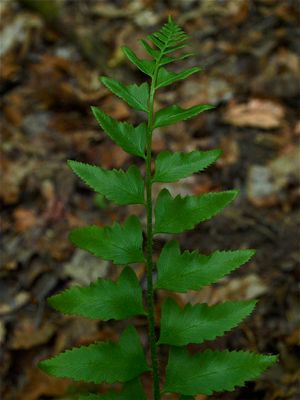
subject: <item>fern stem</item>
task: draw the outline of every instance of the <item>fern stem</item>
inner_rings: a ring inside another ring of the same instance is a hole
[[[152,368],[153,384],[153,396],[154,400],[161,400],[160,392],[159,375],[158,358],[158,354],[155,333],[154,304],[153,273],[153,237],[152,206],[152,174],[151,170],[152,152],[152,136],[154,121],[154,99],[157,76],[159,66],[157,65],[155,69],[150,88],[148,121],[146,159],[146,177],[145,181],[146,193],[147,227],[146,254],[147,284],[147,304],[148,314],[149,336]]]

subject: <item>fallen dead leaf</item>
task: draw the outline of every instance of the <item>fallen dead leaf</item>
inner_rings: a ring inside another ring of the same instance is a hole
[[[225,111],[224,120],[226,123],[240,127],[251,127],[265,129],[275,129],[280,127],[285,113],[283,107],[277,103],[268,100],[252,99],[247,104],[242,104],[230,103],[227,110]]]
[[[55,331],[54,325],[49,322],[46,323],[40,327],[36,326],[34,321],[30,318],[26,317],[18,321],[17,325],[10,340],[9,347],[13,349],[29,349],[40,344],[47,343]]]
[[[11,204],[16,203],[18,199],[21,191],[21,186],[27,177],[32,171],[36,166],[35,161],[33,160],[28,161],[26,165],[20,161],[21,162],[13,162],[7,158],[3,156],[1,159],[1,165],[2,171],[0,191],[0,198],[7,204]]]
[[[24,232],[37,224],[37,218],[34,211],[27,209],[23,208],[19,208],[14,211],[15,225],[17,233],[18,232]]]
[[[234,137],[228,136],[222,136],[221,140],[220,141],[220,147],[222,151],[222,153],[221,158],[217,161],[217,165],[223,167],[223,166],[235,164],[238,161],[240,153],[239,146],[237,141]]]
[[[206,302],[211,305],[228,300],[249,300],[254,299],[264,294],[268,291],[268,288],[257,274],[252,273],[244,277],[232,279],[226,278],[221,281],[220,286],[210,286],[205,288],[198,292],[190,292],[186,294],[177,294],[173,295],[182,305],[189,301],[194,304],[200,302]]]
[[[30,369],[27,378],[27,382],[22,391],[16,398],[16,400],[36,400],[44,396],[62,396],[70,385],[70,381],[65,379],[57,379],[48,375],[47,375],[35,367],[35,368]]]
[[[226,7],[222,7],[224,5],[217,0],[204,0],[200,2],[201,6],[200,9],[203,15],[212,15],[216,16],[216,15],[224,17],[224,18],[229,17],[240,22],[247,17],[248,13],[249,3],[245,0],[228,0],[226,3]]]
[[[264,283],[257,274],[250,274],[242,278],[230,279],[224,287],[217,288],[215,295],[218,300],[217,301],[228,299],[237,299],[241,298],[244,300],[249,300],[254,299],[264,294],[268,291],[268,287]]]

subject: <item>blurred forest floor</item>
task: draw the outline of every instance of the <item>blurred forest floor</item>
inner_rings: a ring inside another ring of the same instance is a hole
[[[144,218],[140,206],[118,207],[91,193],[68,169],[65,161],[71,158],[108,167],[126,167],[134,160],[110,141],[97,125],[90,111],[90,105],[97,105],[115,118],[140,123],[144,115],[134,112],[99,84],[98,75],[110,75],[126,83],[142,81],[143,76],[124,60],[120,47],[125,43],[142,55],[137,39],[158,28],[170,13],[192,36],[191,46],[196,55],[179,67],[202,65],[206,71],[160,92],[157,97],[157,106],[177,103],[186,108],[201,102],[214,104],[217,108],[188,122],[156,131],[154,138],[154,154],[164,149],[183,150],[222,148],[223,155],[216,165],[203,173],[168,186],[173,193],[200,194],[210,190],[241,189],[239,199],[221,215],[180,236],[182,247],[208,253],[216,249],[257,248],[257,256],[246,266],[214,286],[197,293],[176,296],[178,303],[204,301],[212,303],[226,299],[260,299],[256,312],[240,326],[210,346],[255,350],[280,355],[280,362],[256,382],[234,392],[212,396],[211,399],[242,400],[300,400],[299,228],[300,134],[300,62],[299,1],[295,0],[183,0],[156,1],[148,0],[121,1],[65,0],[0,0],[1,48],[1,181],[0,196],[1,206],[0,356],[1,398],[5,400],[72,399],[75,393],[88,387],[65,380],[52,379],[35,368],[38,361],[67,347],[109,338],[116,339],[124,326],[123,322],[98,323],[76,318],[66,318],[47,308],[46,297],[72,284],[86,284],[99,276],[116,277],[118,272],[112,265],[72,247],[67,238],[70,229],[92,223],[103,226],[114,220],[122,221],[131,212]],[[137,317],[136,322],[144,344],[146,342],[146,320]],[[138,277],[144,282],[144,266],[137,266]],[[161,237],[155,243],[157,253],[167,238]],[[157,299],[157,312],[165,294],[160,292]],[[166,349],[161,349],[162,364],[166,361]],[[149,377],[145,376],[144,383],[149,390]],[[197,400],[205,400],[207,396],[198,396]]]

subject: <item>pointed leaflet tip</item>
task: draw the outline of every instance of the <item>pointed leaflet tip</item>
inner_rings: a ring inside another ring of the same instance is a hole
[[[135,155],[146,159],[145,153],[146,139],[147,126],[145,122],[142,123],[135,127],[127,122],[120,122],[112,118],[105,113],[99,108],[95,107],[91,107],[93,114],[103,130],[106,132],[109,137],[125,151],[130,154]]]
[[[107,199],[120,205],[135,204],[144,204],[144,182],[140,170],[135,165],[131,165],[126,172],[122,170],[109,170],[93,165],[72,160],[68,160],[68,164],[75,174],[85,182],[92,189],[106,197]]]
[[[144,262],[144,257],[142,247],[143,240],[141,223],[136,216],[130,216],[123,225],[116,223],[112,225],[101,228],[97,226],[89,226],[72,230],[69,236],[70,241],[76,246],[106,260],[111,260],[116,264],[122,265],[140,262]]]
[[[206,104],[202,105],[198,105],[191,107],[187,109],[184,109],[176,105],[169,106],[162,109],[158,111],[155,115],[155,128],[161,127],[177,123],[178,122],[189,119],[205,111],[215,108],[215,106]]]
[[[155,63],[152,61],[141,59],[129,48],[126,46],[122,46],[122,50],[125,56],[140,70],[147,75],[151,76],[152,77],[154,71]]]
[[[158,51],[151,47],[149,43],[146,40],[142,39],[140,41],[142,45],[148,54],[155,59],[157,59],[159,56],[160,55]]]
[[[199,67],[195,67],[189,68],[178,73],[175,73],[171,71],[169,71],[163,67],[162,66],[159,70],[157,80],[156,88],[160,88],[171,84],[180,80],[186,79],[186,78],[195,73],[201,72],[203,68]],[[176,60],[175,58],[174,61]]]
[[[238,191],[232,190],[221,192],[215,192],[208,193],[198,196],[187,196],[185,197],[177,196],[173,198],[167,189],[163,189],[159,194],[156,202],[155,211],[155,233],[180,233],[193,228],[200,222],[210,219],[219,212],[226,206],[236,198]]]
[[[167,298],[163,304],[161,316],[161,330],[159,344],[168,344],[174,346],[183,346],[191,343],[195,343],[199,344],[207,340],[212,340],[235,327],[245,318],[252,313],[257,301],[229,301],[211,306],[208,306],[206,303],[193,305],[187,304],[182,310],[172,298]]]
[[[109,90],[128,104],[128,105],[134,109],[146,112],[148,112],[148,107],[149,89],[147,81],[140,85],[134,84],[129,85],[125,85],[118,81],[114,79],[108,77],[102,76],[100,80]]]
[[[177,25],[172,19],[170,15],[167,21],[160,30],[149,35],[148,38],[157,48],[160,53],[160,57],[175,51],[185,46],[184,42],[190,37],[184,32],[182,28]]]
[[[56,377],[65,378],[69,378],[98,384],[104,382],[111,383],[118,382],[126,382],[149,370],[140,340],[136,330],[133,326],[128,326],[122,334],[118,342],[97,342],[88,346],[84,346],[65,351],[52,358],[43,361],[39,363],[39,367],[45,372]]]
[[[185,251],[181,254],[179,244],[177,241],[174,240],[166,243],[162,250],[157,263],[157,268],[158,274],[156,288],[180,292],[186,292],[189,290],[199,290],[203,287],[214,283],[232,271],[249,261],[251,257],[255,254],[255,250],[218,251],[213,252],[211,255],[203,255],[196,251]]]
[[[125,267],[122,272],[119,278],[116,282],[108,279],[99,279],[88,286],[83,287],[77,286],[73,286],[60,293],[48,298],[48,304],[55,309],[67,315],[74,315],[81,316],[86,318],[95,319],[106,321],[111,319],[120,320],[139,315],[145,315],[143,304],[141,287],[134,271],[129,267]]]
[[[210,395],[215,392],[224,391],[230,391],[234,390],[236,386],[243,386],[246,381],[253,380],[259,376],[277,360],[277,356],[262,355],[251,352],[237,351],[217,351],[207,350],[191,356],[186,348],[173,347],[171,349],[166,374],[165,392],[173,392],[191,396],[199,394]]]
[[[155,162],[155,173],[153,178],[153,182],[174,182],[180,179],[187,177],[193,173],[202,171],[217,160],[221,154],[220,150],[197,151],[197,150],[188,153],[180,152],[171,152],[167,150],[160,153],[158,155]]]

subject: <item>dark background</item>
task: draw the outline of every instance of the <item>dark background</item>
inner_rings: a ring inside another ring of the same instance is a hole
[[[91,192],[67,169],[66,160],[71,158],[108,167],[126,167],[135,160],[113,144],[99,127],[90,112],[90,105],[97,105],[115,118],[138,123],[144,116],[134,112],[99,84],[98,75],[109,75],[125,83],[140,82],[145,78],[123,58],[120,48],[125,43],[142,55],[137,39],[160,27],[169,13],[192,35],[191,46],[196,56],[181,63],[182,68],[197,65],[205,66],[205,71],[160,92],[157,97],[157,107],[177,103],[184,107],[200,103],[213,103],[217,108],[184,123],[157,130],[154,136],[154,154],[164,149],[187,151],[198,149],[222,148],[224,154],[217,164],[203,173],[168,186],[172,193],[199,194],[212,190],[240,189],[240,197],[218,217],[179,237],[183,248],[198,249],[206,254],[216,249],[257,248],[257,255],[252,261],[213,287],[176,297],[179,302],[206,301],[212,303],[226,299],[260,299],[256,312],[239,327],[209,346],[242,349],[279,354],[281,360],[261,378],[234,393],[216,394],[212,399],[234,399],[295,400],[300,398],[299,249],[299,178],[300,172],[299,151],[300,123],[299,119],[300,63],[299,1],[253,0],[152,1],[24,0],[1,0],[1,69],[0,80],[2,114],[1,123],[1,210],[0,355],[1,396],[4,400],[73,399],[73,393],[87,387],[47,376],[35,368],[38,361],[71,346],[118,337],[125,322],[98,323],[76,318],[64,317],[49,309],[45,300],[49,295],[73,283],[86,284],[99,276],[117,277],[117,268],[71,246],[66,237],[73,227],[91,224],[108,225],[114,220],[122,221],[131,212],[143,217],[143,210],[137,206],[117,207]],[[135,320],[144,343],[146,343],[146,321],[141,318]],[[167,237],[159,237],[155,244],[157,253]],[[144,268],[139,266],[137,272],[144,283]],[[165,294],[158,293],[157,312]],[[150,390],[149,377],[144,376],[144,384]],[[166,349],[161,354],[162,366],[166,360]]]

